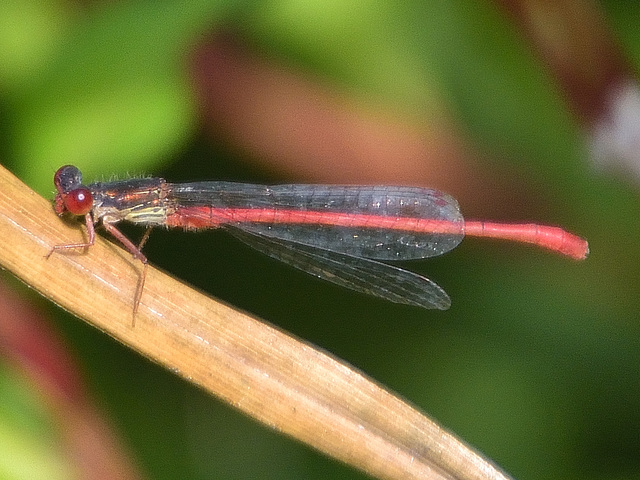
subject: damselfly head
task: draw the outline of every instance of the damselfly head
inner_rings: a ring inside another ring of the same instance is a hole
[[[58,192],[55,198],[55,212],[60,215],[66,212],[76,215],[84,215],[92,210],[93,204],[93,197],[89,189],[82,185],[82,175],[80,171],[77,167],[70,165],[66,165],[58,169],[54,176],[54,183]]]

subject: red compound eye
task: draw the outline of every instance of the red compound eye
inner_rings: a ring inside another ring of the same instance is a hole
[[[84,187],[79,187],[67,193],[64,197],[64,204],[67,211],[74,215],[84,215],[89,212],[90,212],[93,206],[93,198],[90,190]]]

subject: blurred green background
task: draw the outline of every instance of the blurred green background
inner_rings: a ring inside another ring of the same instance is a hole
[[[190,49],[199,37],[225,28],[268,57],[335,85],[359,101],[385,107],[421,127],[445,113],[455,119],[488,156],[493,168],[523,169],[534,192],[553,197],[539,222],[558,223],[590,240],[590,259],[579,264],[530,248],[468,239],[450,255],[406,266],[435,280],[449,292],[454,306],[447,312],[432,312],[388,304],[327,285],[249,250],[221,233],[154,232],[144,251],[154,264],[226,302],[253,313],[337,355],[412,402],[519,479],[640,479],[640,262],[638,185],[590,168],[584,132],[573,119],[551,79],[510,22],[492,3],[457,0],[447,2],[311,1],[71,2],[10,0],[0,3],[0,154],[1,162],[41,194],[52,197],[52,175],[61,164],[78,164],[88,179],[144,173],[173,180],[220,179],[263,182],[296,181],[290,175],[244,155],[227,142],[217,142],[204,132],[187,70]],[[150,479],[365,478],[361,475],[257,424],[56,308],[4,274],[4,278],[39,307],[48,311],[80,360],[88,383]],[[603,2],[608,19],[636,66],[640,57],[640,3]],[[123,228],[136,239],[142,231]]]

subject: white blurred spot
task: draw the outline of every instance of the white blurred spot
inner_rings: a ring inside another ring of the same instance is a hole
[[[596,167],[606,169],[612,168],[616,170],[631,171],[640,181],[640,88],[634,81],[612,88],[608,109],[608,115],[602,118],[594,127],[591,148],[591,156]]]

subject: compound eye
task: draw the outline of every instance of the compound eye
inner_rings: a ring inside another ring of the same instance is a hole
[[[54,176],[54,183],[59,193],[68,193],[76,187],[80,187],[82,183],[82,175],[79,169],[72,165],[66,165],[59,168]]]
[[[90,190],[84,187],[80,187],[71,191],[64,195],[64,205],[67,211],[74,215],[84,215],[89,212],[90,212],[93,206],[93,198]]]

